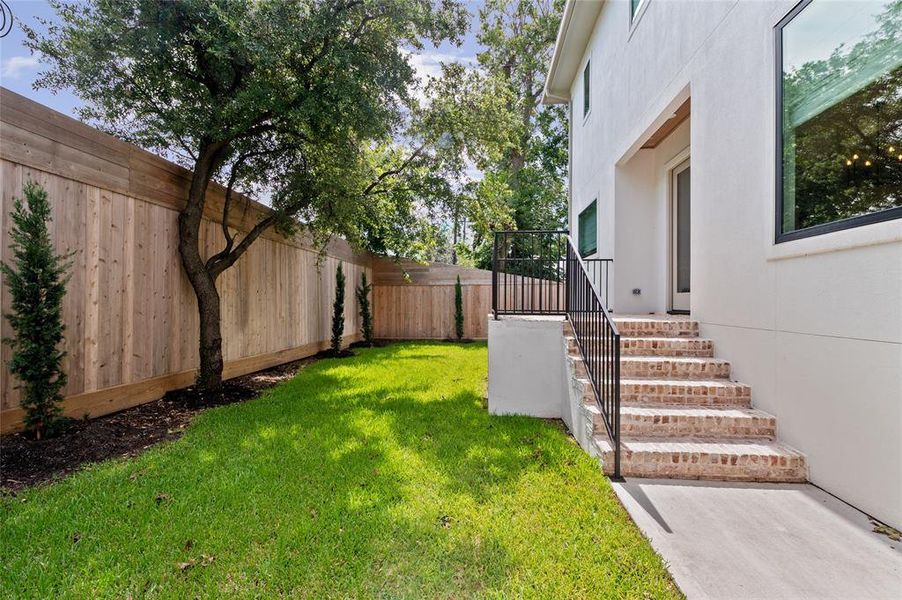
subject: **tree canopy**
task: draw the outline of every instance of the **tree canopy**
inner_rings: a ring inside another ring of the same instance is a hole
[[[470,18],[463,4],[455,0],[131,0],[80,0],[73,3],[50,0],[60,20],[43,22],[43,32],[26,28],[27,43],[49,66],[36,83],[37,87],[72,90],[86,102],[79,116],[114,135],[176,160],[192,171],[192,180],[179,221],[179,250],[183,266],[197,297],[200,320],[200,386],[218,388],[222,370],[218,275],[233,265],[265,230],[272,228],[287,234],[303,227],[322,240],[337,234],[362,248],[381,253],[423,258],[445,242],[450,219],[455,243],[464,220],[478,234],[467,251],[475,256],[484,251],[490,230],[515,226],[552,227],[560,224],[565,206],[562,178],[566,168],[566,121],[560,108],[539,107],[543,72],[557,26],[562,0],[489,0],[482,11],[479,38],[486,48],[475,71],[444,64],[441,76],[426,83],[423,99],[412,93],[417,83],[410,56],[428,44],[459,43]],[[211,257],[201,255],[200,230],[209,183],[215,180],[226,186],[221,245]],[[242,233],[227,226],[236,190],[266,201],[275,210]],[[480,182],[467,175],[475,168],[486,175]]]

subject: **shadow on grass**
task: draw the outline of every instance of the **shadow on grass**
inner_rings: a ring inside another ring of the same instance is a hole
[[[594,466],[559,430],[533,418],[491,416],[481,407],[486,367],[485,344],[411,344],[357,350],[357,357],[311,364],[294,379],[247,403],[211,410],[199,416],[180,441],[155,448],[134,460],[100,464],[57,484],[23,494],[27,502],[3,500],[0,539],[4,551],[0,587],[21,596],[165,596],[442,597],[531,594],[599,595],[599,581],[618,581],[620,594],[644,594],[643,578],[630,574],[656,569],[653,590],[670,589],[666,575],[651,552],[633,529],[625,529],[627,536],[601,538],[629,521],[615,500],[606,504],[600,492],[609,492]],[[605,542],[611,559],[599,568],[582,566],[579,556]],[[558,488],[577,490],[589,499],[563,494]],[[604,528],[585,523],[595,517],[605,521]]]
[[[182,441],[155,449],[135,461],[102,464],[57,485],[38,491],[26,510],[4,510],[3,546],[23,551],[4,560],[3,587],[24,593],[146,593],[155,590],[232,594],[301,592],[307,596],[440,594],[498,586],[510,567],[504,547],[492,535],[457,532],[452,509],[430,501],[446,493],[437,481],[427,495],[417,498],[423,472],[435,469],[429,452],[416,471],[417,438],[426,450],[450,432],[448,423],[429,424],[436,416],[445,419],[464,402],[476,409],[478,398],[461,394],[454,403],[421,401],[429,385],[406,383],[396,361],[428,362],[447,357],[428,353],[405,357],[394,347],[376,350],[376,361],[359,357],[308,368],[305,375],[249,403],[211,411],[201,416]],[[393,363],[399,375],[396,385],[370,387],[349,372],[353,363]],[[465,448],[459,445],[447,459],[466,465]],[[28,543],[38,528],[48,535]],[[35,560],[39,555],[50,559],[50,568]],[[215,557],[207,566],[200,556]]]

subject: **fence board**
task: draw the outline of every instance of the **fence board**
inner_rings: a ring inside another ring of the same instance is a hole
[[[0,258],[10,262],[9,212],[28,178],[44,185],[50,195],[53,219],[51,234],[58,251],[72,254],[72,271],[63,308],[67,356],[64,366],[69,376],[63,410],[72,417],[96,416],[158,398],[167,391],[190,384],[197,366],[197,320],[195,297],[178,258],[177,216],[191,174],[179,167],[6,90],[0,88],[0,196]],[[340,261],[347,274],[345,333],[348,342],[356,339],[360,324],[353,289],[364,270],[371,276],[371,256],[355,252],[344,240],[334,240],[326,247],[326,259],[317,261],[318,249],[307,235],[287,240],[271,232],[260,239],[218,282],[222,300],[225,375],[236,376],[313,354],[328,346],[335,271]],[[21,425],[20,393],[6,368],[12,351],[5,344],[0,351],[0,431],[12,431]],[[218,219],[221,212],[222,189],[212,185],[200,242],[208,256],[224,244]],[[229,225],[245,232],[268,209],[241,197]],[[0,309],[9,311],[9,293],[0,281]],[[0,336],[12,335],[8,321],[1,319]]]
[[[487,339],[487,316],[491,308],[491,271],[434,263],[422,264],[404,260],[399,261],[377,258],[373,262],[373,279],[374,335],[381,339],[453,339],[455,335],[454,310],[454,289],[457,276],[461,278],[464,318],[464,337],[470,339]]]
[[[198,320],[195,297],[179,261],[177,219],[191,176],[187,170],[0,87],[0,259],[10,262],[9,210],[29,178],[43,185],[50,195],[53,219],[51,234],[58,251],[71,254],[71,276],[63,306],[67,381],[64,410],[72,417],[97,416],[159,398],[164,392],[191,384],[196,369]],[[364,271],[374,285],[372,304],[376,337],[392,339],[445,339],[454,337],[454,283],[459,275],[464,289],[465,338],[485,339],[491,302],[491,272],[457,266],[386,260],[355,252],[345,241],[336,239],[326,245],[324,259],[310,235],[299,235],[289,240],[269,231],[217,282],[222,300],[223,351],[227,378],[308,356],[329,346],[335,270],[341,262],[346,275],[345,339],[356,341],[360,325],[354,290]],[[4,344],[0,350],[0,432],[21,427],[20,395],[6,367],[12,351]],[[210,185],[200,243],[207,257],[221,248],[222,186]],[[269,209],[240,195],[228,220],[233,232],[246,232]],[[9,311],[9,293],[0,281],[0,310]],[[0,336],[12,335],[8,322],[2,319]]]

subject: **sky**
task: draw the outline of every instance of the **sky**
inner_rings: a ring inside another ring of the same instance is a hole
[[[24,23],[40,31],[43,27],[37,22],[39,18],[55,20],[54,12],[45,0],[5,0],[14,16],[14,26],[7,36],[0,39],[0,85],[69,116],[77,116],[74,111],[82,102],[69,91],[62,91],[55,94],[46,90],[35,90],[32,85],[43,68],[38,57],[33,56],[23,43],[25,38],[19,24]],[[476,55],[481,49],[475,38],[475,30],[478,26],[478,11],[482,2],[473,0],[465,3],[472,16],[470,29],[460,47],[445,42],[436,49],[429,43],[421,52],[411,57],[411,62],[421,77],[438,74],[441,62],[460,62],[467,65],[475,63]]]

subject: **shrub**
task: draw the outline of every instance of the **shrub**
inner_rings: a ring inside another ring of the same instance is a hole
[[[68,277],[69,262],[68,257],[56,254],[47,228],[51,218],[47,191],[30,180],[24,187],[24,199],[16,198],[10,215],[13,258],[11,265],[0,264],[0,270],[7,282],[11,299],[11,312],[5,315],[14,330],[14,337],[2,340],[11,346],[13,351],[9,366],[11,373],[20,380],[23,393],[21,405],[25,412],[25,427],[38,439],[57,433],[61,424],[60,413],[61,391],[67,380],[62,364],[65,353],[60,347],[63,341],[62,302]]]
[[[371,346],[373,345],[373,327],[369,296],[373,286],[367,282],[367,277],[364,271],[361,276],[361,283],[356,289],[356,297],[358,302],[362,325],[362,336],[365,343]]]
[[[331,347],[332,352],[336,355],[340,354],[344,324],[345,284],[345,278],[341,263],[339,262],[336,273],[335,299],[333,305]]]
[[[458,341],[462,339],[464,331],[464,318],[463,309],[462,288],[459,275],[458,274],[455,285],[455,333]]]

